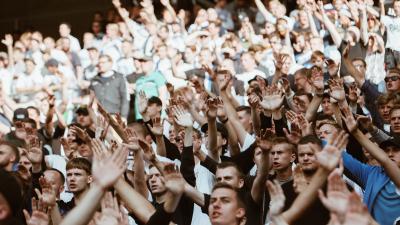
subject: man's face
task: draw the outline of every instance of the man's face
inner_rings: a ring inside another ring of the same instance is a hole
[[[31,169],[32,165],[32,164],[29,159],[28,159],[26,155],[24,155],[20,157],[19,166],[22,166],[26,168],[28,172]]]
[[[333,113],[332,109],[332,105],[330,101],[330,98],[329,97],[325,97],[324,99],[323,97],[322,105],[322,109],[324,114],[327,115],[332,115]]]
[[[215,190],[211,195],[209,209],[209,215],[212,225],[223,225],[238,224],[238,220],[239,220],[245,216],[245,209],[239,206],[237,194],[233,190],[225,188],[219,188]]]
[[[307,96],[308,95],[300,95],[298,96],[294,96],[294,99],[293,97],[295,111],[298,112],[305,113],[307,111],[308,107],[308,106],[310,102]]]
[[[294,77],[295,78],[294,82],[297,89],[298,90],[304,90],[305,87],[308,82],[307,78],[304,75],[296,73]]]
[[[288,144],[286,143],[278,143],[280,144],[275,144],[272,148],[270,152],[272,160],[272,168],[277,171],[284,171],[288,169],[292,164],[295,158],[295,156],[291,151]]]
[[[67,37],[69,35],[71,31],[67,25],[63,24],[62,23],[59,27],[59,33],[61,37]]]
[[[309,146],[312,145],[317,149],[321,149],[320,148],[318,145],[311,143],[307,143],[309,144],[298,145],[297,149],[298,153],[298,161],[301,168],[305,173],[309,172],[312,173],[316,171],[318,167],[318,164],[314,150]]]
[[[335,131],[337,131],[335,127],[333,125],[329,124],[325,124],[323,125],[319,128],[318,133],[320,139],[330,139],[332,135]]]
[[[324,59],[321,57],[316,57],[312,59],[311,62],[312,64],[321,68],[325,67],[324,66]]]
[[[386,84],[386,88],[388,91],[389,92],[395,92],[400,90],[400,75],[396,73],[388,73],[385,79]]]
[[[5,168],[11,164],[12,164],[15,162],[16,158],[15,154],[9,146],[4,145],[0,145],[0,168]]]
[[[91,177],[85,170],[76,168],[72,168],[72,169],[67,170],[67,183],[69,191],[75,194],[76,193],[80,193],[84,191],[88,188],[92,178]]]
[[[396,134],[400,134],[400,109],[396,109],[392,111],[390,115],[390,120],[391,130]]]
[[[64,187],[64,185],[62,181],[61,182],[62,177],[61,176],[58,172],[51,170],[47,170],[44,172],[44,176],[47,182],[49,182],[49,183],[54,191],[56,192],[56,196],[59,196],[62,191],[63,191]]]
[[[93,157],[93,153],[91,149],[88,145],[84,143],[79,143],[77,149],[80,156],[85,158],[90,159]]]
[[[149,117],[152,118],[156,116],[160,116],[161,108],[161,106],[159,106],[155,103],[151,103],[153,104],[148,104],[147,111]]]
[[[225,168],[221,168],[217,169],[216,174],[216,178],[217,182],[221,182],[226,183],[236,188],[240,188],[243,186],[244,182],[239,176],[239,172],[233,167],[227,167]]]
[[[161,180],[161,174],[158,170],[157,168],[153,167],[149,170],[148,180],[151,192],[156,195],[158,195],[163,194],[166,190],[165,186],[164,185]]]
[[[108,57],[100,57],[98,64],[99,72],[102,73],[108,72],[112,67],[112,63]]]
[[[384,149],[384,150],[387,155],[389,158],[391,160],[396,163],[396,164],[400,169],[400,148],[393,146],[389,146]]]
[[[92,123],[90,116],[87,114],[82,113],[78,113],[77,116],[77,123],[83,127],[89,127]]]
[[[236,112],[238,113],[239,120],[240,122],[244,127],[246,131],[250,131],[251,129],[251,115],[244,110]]]
[[[378,107],[378,111],[380,115],[384,121],[385,123],[389,123],[390,121],[390,112],[393,106],[394,105],[392,101],[389,101],[388,103],[381,105]]]

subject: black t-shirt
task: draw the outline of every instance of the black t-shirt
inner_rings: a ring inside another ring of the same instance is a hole
[[[160,206],[156,208],[156,212],[152,215],[146,225],[169,225],[169,223],[172,219],[172,214],[165,211],[163,204],[162,205],[158,205]]]
[[[73,199],[72,197],[71,201],[67,202],[61,201],[63,200],[57,201],[57,202],[59,209],[61,215],[64,216],[75,207],[74,197]]]
[[[294,225],[326,225],[330,218],[329,212],[322,204],[318,198],[317,198],[307,210],[302,214],[300,218],[292,223]],[[295,191],[293,185],[293,180],[285,183],[281,185],[283,192],[285,196],[285,205],[283,211],[285,211],[289,209],[298,195]],[[268,191],[266,191],[265,196],[265,201],[264,203],[265,209],[264,215],[263,219],[267,215],[269,208],[270,197]],[[272,180],[272,176],[270,179]]]
[[[194,204],[192,200],[184,196],[182,196],[178,205],[175,211],[171,216],[170,221],[174,222],[175,224],[182,225],[190,225],[192,220]],[[152,201],[153,206],[155,207],[157,211],[161,211],[161,213],[164,209],[164,203],[160,204],[154,201],[153,203]]]

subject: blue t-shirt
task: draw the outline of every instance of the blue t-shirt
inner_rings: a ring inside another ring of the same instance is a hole
[[[391,225],[395,224],[395,222],[400,216],[400,189],[396,188],[395,184],[391,181],[388,181],[383,187],[375,199],[375,203],[373,208],[372,215],[375,219],[380,225]]]
[[[139,96],[139,92],[143,90],[148,98],[155,96],[159,97],[158,89],[163,86],[165,85],[166,81],[165,77],[159,72],[152,72],[151,74],[142,76],[136,80],[136,88],[135,90],[136,96]],[[138,98],[136,98],[135,105],[135,111],[136,119],[140,119],[142,118],[139,112],[138,107]]]

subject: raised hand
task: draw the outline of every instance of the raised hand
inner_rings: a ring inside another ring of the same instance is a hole
[[[311,77],[312,85],[314,86],[316,93],[321,94],[323,94],[324,86],[323,76],[321,68],[315,67],[311,70]]]
[[[343,85],[343,79],[337,80],[332,79],[328,81],[329,86],[330,96],[339,102],[341,102],[345,100],[345,93]]]
[[[286,137],[290,143],[297,145],[301,138],[301,131],[298,125],[299,124],[292,123],[291,130],[292,131],[288,131],[288,129],[284,128],[283,129],[284,132]]]
[[[202,69],[209,74],[209,75],[211,79],[211,80],[219,82],[217,80],[217,76],[216,72],[209,67],[209,66],[204,64],[203,66],[202,64]]]
[[[69,129],[71,129],[71,133],[75,134],[75,136],[80,138],[81,139],[86,143],[90,143],[91,138],[90,137],[86,131],[76,126],[73,126]]]
[[[326,198],[322,190],[319,190],[319,197],[322,203],[331,213],[335,213],[340,218],[344,217],[345,212],[346,213],[348,205],[348,201],[350,193],[345,183],[342,179],[340,174],[335,170],[331,174],[328,178],[327,196]]]
[[[267,87],[267,89],[262,101],[260,103],[261,106],[266,110],[274,111],[279,109],[282,106],[284,98],[284,94],[281,89],[277,88],[278,87],[274,85],[271,87]]]
[[[119,149],[113,152],[112,156],[101,160],[94,158],[92,169],[92,174],[95,183],[99,185],[104,190],[110,187],[115,183],[125,170],[128,152],[127,148],[123,147],[119,147]]]
[[[166,189],[175,195],[179,195],[183,193],[185,184],[185,181],[182,176],[175,164],[168,164],[164,166],[164,173],[163,171],[164,177],[164,181]]]
[[[152,121],[152,127],[149,127],[149,128],[154,135],[157,136],[162,136],[163,134],[163,122],[160,117],[156,116],[158,117],[153,118]]]
[[[274,60],[275,67],[277,71],[281,71],[282,69],[283,64],[288,60],[288,56],[285,54],[274,54],[275,62]]]
[[[140,149],[140,147],[138,141],[138,137],[135,131],[131,128],[126,128],[125,131],[124,131],[128,141],[128,144],[125,144],[128,149],[135,151]]]
[[[142,114],[146,113],[148,104],[148,99],[144,91],[142,89],[139,93],[138,98],[139,102],[138,106],[140,114]]]
[[[109,151],[102,141],[98,139],[91,139],[91,148],[96,159],[102,160],[111,156],[111,151]]]
[[[342,114],[342,118],[348,129],[350,133],[352,133],[356,131],[358,127],[357,124],[356,120],[355,120],[351,111],[349,107],[347,106],[341,109],[343,116]]]
[[[312,123],[312,121],[310,124],[303,114],[300,113],[296,115],[300,130],[303,137],[307,135],[309,135],[313,134]]]
[[[343,224],[344,225],[356,225],[354,224],[361,225],[366,225],[370,224],[370,216],[368,212],[368,210],[363,204],[360,197],[354,192],[350,194],[348,202],[348,209],[346,213],[345,220]]]
[[[46,180],[46,178],[42,176],[42,177],[39,178],[39,181],[42,192],[41,192],[37,189],[35,189],[35,191],[38,197],[39,201],[41,201],[44,207],[48,208],[49,207],[54,207],[56,204],[57,197],[56,194],[56,190],[54,190],[50,183]]]
[[[267,130],[262,130],[261,129],[260,134],[256,139],[257,146],[264,150],[270,150],[272,147],[272,139],[275,135],[271,129],[265,129]]]
[[[348,139],[348,135],[343,131],[342,131],[338,133],[340,134],[333,134],[331,138],[331,139],[328,140],[328,144],[324,147],[322,151],[317,152],[319,151],[316,149],[311,145],[310,145],[316,153],[316,156],[319,163],[322,167],[329,171],[332,171],[338,165],[341,158],[341,153],[347,144]]]
[[[138,142],[141,149],[143,150],[144,156],[149,162],[154,162],[156,160],[156,156],[153,150],[149,144],[144,141],[140,139],[139,138]]]
[[[1,40],[2,43],[8,47],[12,47],[13,43],[13,38],[11,34],[6,34],[4,39]]]
[[[177,106],[173,108],[173,110],[175,117],[174,119],[177,124],[183,127],[192,127],[193,125],[193,121],[191,115],[188,111],[184,110],[183,107],[179,106]]]
[[[249,96],[248,100],[249,104],[252,108],[258,108],[260,104],[260,97],[255,93],[251,93]]]
[[[217,117],[218,107],[218,99],[216,98],[208,98],[206,102],[206,111],[207,117],[211,119],[215,119]]]
[[[120,0],[112,0],[112,4],[118,9],[121,8],[121,4]]]
[[[60,142],[63,147],[64,152],[66,157],[69,159],[71,159],[77,157],[77,155],[74,149],[72,149],[67,138],[62,137],[60,140]]]
[[[24,209],[23,212],[25,217],[26,223],[28,225],[48,225],[49,223],[49,217],[47,213],[39,211],[36,210],[32,212],[32,215],[30,215],[28,211]]]
[[[286,199],[281,186],[277,180],[275,180],[272,182],[268,180],[267,183],[267,187],[270,197],[269,213],[271,217],[279,216],[282,211],[285,204],[285,199]]]
[[[120,113],[116,113],[118,114],[115,114],[115,118],[117,123],[124,129],[127,127],[126,123],[125,123],[123,118],[121,117]]]
[[[27,156],[29,160],[30,160],[32,164],[41,164],[41,163],[43,159],[42,144],[37,136],[33,135],[29,135],[27,138]]]
[[[99,213],[94,216],[94,220],[96,225],[119,225],[122,219],[121,216],[119,205],[117,199],[117,198],[112,196],[111,192],[107,192],[104,196],[101,202],[101,213]]]
[[[226,112],[224,107],[223,100],[222,101],[221,97],[217,97],[217,117],[218,117],[220,121],[225,121],[227,118]]]
[[[293,175],[293,186],[296,193],[300,193],[306,189],[308,185],[308,183],[306,179],[303,171],[301,167],[302,166],[297,165],[294,170]]]

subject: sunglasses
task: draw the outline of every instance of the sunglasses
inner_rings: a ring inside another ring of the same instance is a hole
[[[388,77],[384,78],[384,80],[386,83],[390,81],[396,81],[400,79],[400,77],[398,76],[391,76],[393,77]]]

